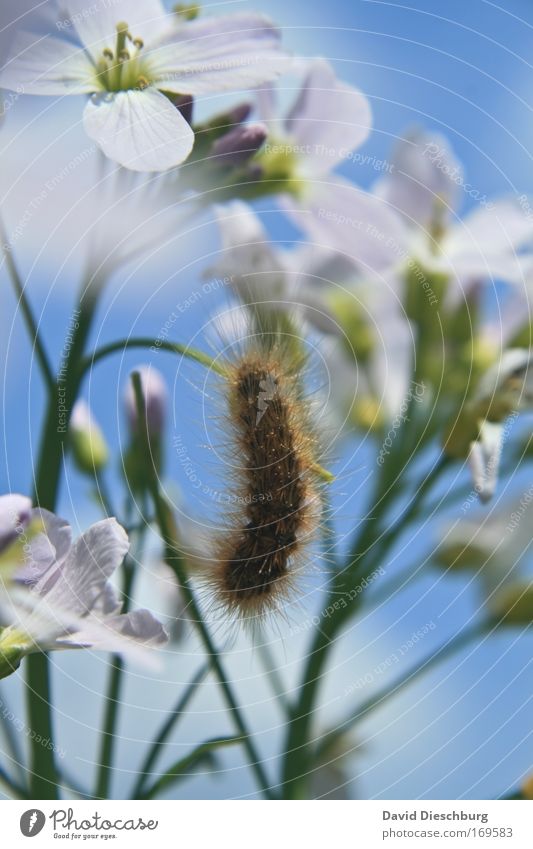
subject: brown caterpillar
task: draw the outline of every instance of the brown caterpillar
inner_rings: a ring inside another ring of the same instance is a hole
[[[214,571],[209,581],[214,584],[218,599],[225,611],[248,619],[258,617],[278,607],[280,601],[289,594],[319,528],[322,510],[321,483],[316,470],[318,440],[311,424],[309,404],[303,393],[301,375],[306,359],[280,336],[270,347],[261,346],[247,350],[226,366],[227,374],[225,392],[235,464],[240,468],[236,476],[238,488],[237,502],[241,506],[229,517],[229,529],[215,542],[213,555]]]

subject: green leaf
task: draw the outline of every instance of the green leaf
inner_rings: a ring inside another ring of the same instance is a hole
[[[164,774],[158,779],[152,787],[143,792],[142,799],[152,799],[169,787],[187,778],[193,772],[204,765],[212,766],[214,761],[213,754],[216,750],[244,742],[242,737],[235,736],[217,738],[207,741],[196,748],[188,755],[178,761]]]

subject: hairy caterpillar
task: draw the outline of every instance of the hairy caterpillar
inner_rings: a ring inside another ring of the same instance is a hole
[[[306,360],[294,336],[262,328],[261,333],[249,335],[243,350],[225,364],[224,391],[235,475],[235,495],[233,503],[239,506],[230,513],[227,529],[216,538],[208,583],[214,586],[218,600],[225,611],[248,619],[258,617],[277,608],[290,592],[319,530],[322,510],[321,483],[317,470],[318,439],[312,424],[310,404],[305,395],[302,376]]]

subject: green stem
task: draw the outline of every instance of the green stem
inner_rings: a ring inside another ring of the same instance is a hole
[[[104,718],[101,736],[101,748],[95,794],[97,798],[104,799],[108,798],[113,768],[113,760],[116,743],[116,731],[121,692],[123,683],[124,662],[120,656],[116,655],[112,659],[105,703]],[[124,565],[123,604],[122,613],[128,613],[135,575],[135,568],[133,558],[129,555],[125,558]],[[141,556],[145,528],[139,532],[139,541],[136,553],[136,559]]]
[[[304,798],[306,777],[309,771],[311,754],[309,743],[312,722],[318,691],[326,661],[336,636],[345,623],[358,609],[364,593],[358,593],[350,604],[337,610],[337,615],[324,618],[316,633],[305,666],[298,704],[295,706],[288,730],[284,762],[284,797],[289,798]],[[366,556],[379,536],[379,529],[366,522],[358,540],[354,544],[347,569],[336,576],[328,604],[334,604],[345,590],[347,579],[352,586],[373,573],[381,559],[409,520],[418,510],[425,496],[447,463],[447,458],[441,458],[418,489],[407,509],[382,539],[382,543],[369,561]],[[385,474],[378,485],[374,506],[369,513],[371,517],[378,508],[392,499],[391,488],[383,484]]]
[[[55,381],[50,363],[39,333],[38,326],[25,291],[25,287],[12,254],[11,250],[5,249],[8,243],[2,220],[0,218],[0,236],[3,246],[3,253],[9,274],[15,290],[26,326],[32,342],[42,375],[49,393],[53,391]]]
[[[146,780],[152,776],[152,769],[163,747],[190,703],[198,688],[205,678],[210,668],[210,664],[205,664],[199,671],[187,687],[168,717],[150,748],[138,774],[137,780],[132,793],[132,799],[138,799],[142,798],[145,787]]]
[[[227,372],[221,364],[201,351],[179,343],[172,343],[147,337],[140,338],[126,338],[99,348],[91,355],[85,358],[80,365],[80,371],[82,375],[92,368],[97,362],[115,353],[123,352],[127,349],[143,348],[153,350],[162,350],[189,358],[214,371],[221,376],[226,376]]]
[[[73,331],[70,349],[56,381],[51,389],[41,441],[39,460],[35,482],[35,503],[41,507],[53,511],[56,506],[63,460],[71,411],[79,390],[81,378],[78,365],[83,353],[91,328],[99,295],[103,281],[92,279],[82,291],[77,326]],[[33,799],[56,799],[58,778],[55,762],[51,710],[51,691],[48,658],[43,652],[27,656],[26,662],[27,684],[26,688],[28,723],[32,731],[30,746],[30,794]],[[64,420],[58,417],[59,399],[66,409]],[[50,740],[50,747],[41,744],[41,740]]]
[[[153,501],[160,532],[165,546],[165,560],[174,571],[181,587],[194,624],[198,631],[213,669],[218,679],[226,703],[250,760],[250,766],[256,777],[258,784],[266,798],[273,798],[268,778],[264,770],[258,754],[229,682],[220,657],[205,623],[194,594],[189,584],[181,553],[177,541],[177,533],[171,511],[160,493],[157,472],[149,461],[147,465],[148,488]],[[144,444],[144,456],[150,459],[151,453],[149,436],[146,424],[146,415],[144,396],[139,373],[135,372],[131,375],[138,411],[138,420],[146,425],[140,431]]]

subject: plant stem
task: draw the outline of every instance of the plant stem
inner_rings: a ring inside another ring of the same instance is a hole
[[[203,352],[180,343],[172,343],[147,337],[140,338],[126,338],[99,348],[91,355],[83,360],[80,366],[80,370],[83,375],[99,361],[115,353],[123,352],[127,349],[134,349],[138,348],[162,350],[183,356],[197,362],[222,376],[226,376],[227,372],[221,364]]]
[[[6,249],[8,243],[2,220],[0,218],[0,236],[3,246],[3,253],[8,271],[15,290],[26,326],[31,339],[38,363],[48,392],[52,393],[55,383],[53,373],[49,360],[40,336],[37,323],[25,291],[24,285],[11,251]]]
[[[352,603],[338,609],[337,615],[324,618],[315,635],[305,667],[298,704],[294,708],[287,736],[284,764],[284,797],[289,798],[304,798],[306,777],[309,771],[311,754],[309,743],[311,726],[318,691],[326,661],[336,635],[358,608],[364,594],[358,593]],[[378,549],[369,560],[367,556],[379,534],[379,529],[366,522],[361,534],[354,544],[346,570],[336,576],[328,604],[333,604],[345,590],[347,578],[352,584],[369,576],[408,521],[418,510],[425,496],[447,463],[447,458],[443,457],[438,461],[419,487],[408,508],[387,533]],[[386,489],[383,477],[378,485],[373,508],[369,512],[370,517],[381,506],[392,499],[391,488]]]
[[[101,736],[101,748],[95,794],[97,798],[104,799],[108,798],[113,768],[113,759],[116,742],[116,729],[121,692],[123,682],[124,662],[120,656],[116,655],[112,658],[105,704],[104,719]],[[135,574],[135,568],[133,560],[129,554],[125,559],[124,564],[123,604],[122,613],[128,613]],[[145,529],[140,530],[136,558],[141,557]]]
[[[258,784],[266,798],[273,798],[268,778],[264,770],[224,669],[219,653],[216,648],[203,618],[194,594],[189,584],[181,553],[177,541],[177,532],[171,512],[160,492],[157,473],[154,467],[149,461],[151,454],[150,441],[146,423],[145,401],[139,373],[135,372],[131,375],[138,411],[138,421],[145,424],[140,430],[145,449],[143,453],[148,460],[147,465],[148,488],[152,499],[160,532],[164,543],[166,555],[165,560],[174,571],[181,587],[194,624],[198,631],[213,669],[219,681],[224,698],[250,760],[250,766],[256,777]]]
[[[82,291],[77,319],[77,327],[73,330],[71,346],[56,380],[51,388],[41,441],[39,460],[35,481],[35,502],[38,506],[53,511],[56,506],[63,459],[71,411],[79,389],[81,378],[78,364],[83,354],[86,342],[90,332],[102,281],[93,278]],[[48,658],[45,653],[36,653],[26,657],[27,684],[26,688],[28,724],[32,732],[30,743],[30,794],[33,799],[56,799],[58,776],[55,764],[51,710],[51,691]],[[66,409],[64,418],[59,423],[58,413],[59,399]],[[49,740],[50,747],[41,744],[41,740]]]
[[[174,729],[190,703],[198,688],[205,678],[210,668],[210,664],[205,664],[199,671],[187,687],[168,717],[151,746],[138,774],[132,794],[133,799],[141,799],[146,781],[151,776],[151,772],[159,754]]]

